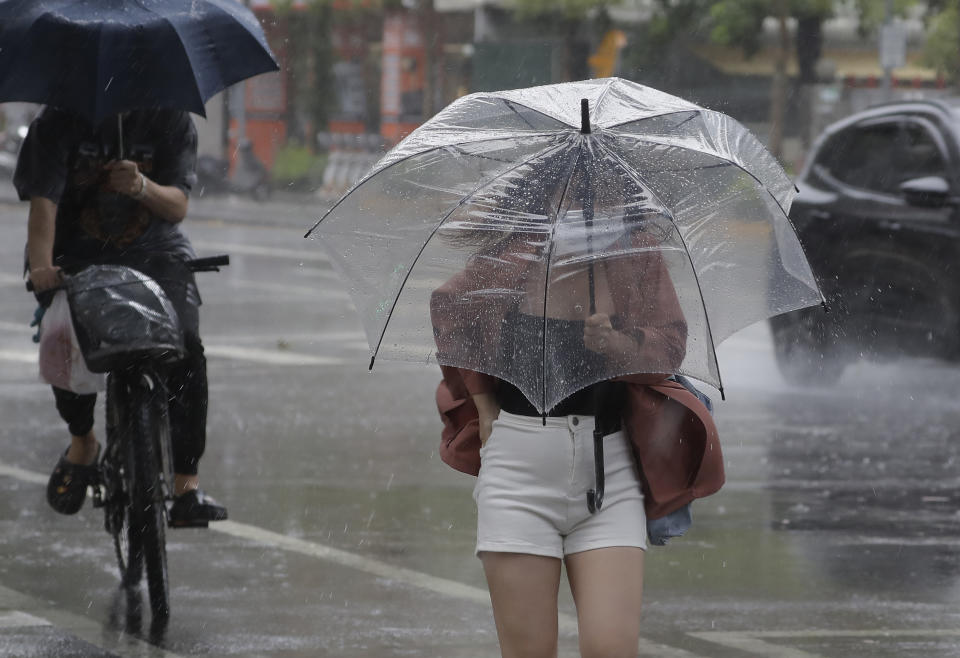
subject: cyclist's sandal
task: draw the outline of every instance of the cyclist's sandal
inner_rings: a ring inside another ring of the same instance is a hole
[[[169,513],[171,527],[207,527],[210,521],[219,521],[228,519],[227,509],[211,497],[207,495],[200,489],[196,489],[183,494],[175,498]]]
[[[60,457],[49,479],[47,489],[47,499],[50,506],[59,513],[69,515],[77,513],[82,506],[86,496],[88,486],[97,483],[97,462],[100,452],[100,446],[98,442],[97,447],[97,454],[93,462],[88,465],[77,464],[67,461],[66,456],[69,449]]]

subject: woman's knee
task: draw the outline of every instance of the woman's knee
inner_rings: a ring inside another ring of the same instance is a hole
[[[614,628],[596,629],[595,632],[581,627],[579,634],[579,642],[581,658],[633,658],[637,656],[639,640],[639,630],[634,631],[629,624]]]

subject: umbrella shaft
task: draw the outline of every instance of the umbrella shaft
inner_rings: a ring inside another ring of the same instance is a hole
[[[593,263],[591,262],[588,269],[588,279],[589,301],[589,311],[590,315],[594,315],[596,312],[595,289],[595,276]]]

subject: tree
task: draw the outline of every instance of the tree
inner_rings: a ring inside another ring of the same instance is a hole
[[[928,24],[927,37],[924,49],[924,61],[937,70],[939,74],[951,79],[960,88],[960,0],[941,0],[929,3],[927,20]]]
[[[515,0],[516,16],[522,20],[536,20],[543,24],[552,24],[563,36],[566,45],[563,76],[566,81],[587,77],[587,49],[583,47],[576,47],[581,38],[582,27],[592,21],[595,29],[604,31],[611,26],[606,9],[613,5],[621,4],[621,0]]]
[[[815,66],[820,56],[822,45],[821,28],[823,21],[833,15],[835,0],[721,0],[713,3],[710,12],[712,24],[711,39],[724,45],[739,45],[747,56],[755,55],[762,45],[763,23],[766,18],[772,16],[778,21],[777,41],[770,101],[770,134],[767,146],[776,157],[782,157],[783,130],[789,97],[787,70],[790,52],[795,51],[799,74],[798,82],[802,88],[816,81]],[[787,22],[791,18],[797,21],[796,37],[791,37]],[[807,94],[799,93],[801,99]],[[864,3],[870,0],[857,0]]]

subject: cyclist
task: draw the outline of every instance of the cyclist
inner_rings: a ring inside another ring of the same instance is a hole
[[[171,523],[176,526],[198,526],[228,517],[226,508],[199,489],[198,462],[205,449],[207,404],[206,362],[199,334],[199,294],[192,274],[182,261],[195,256],[191,244],[178,227],[187,213],[189,192],[195,181],[197,134],[189,113],[171,110],[137,110],[94,126],[78,115],[48,106],[32,123],[20,152],[13,182],[21,200],[29,200],[27,259],[30,279],[42,302],[49,303],[49,290],[60,282],[61,270],[91,262],[129,265],[158,281],[177,311],[185,336],[186,357],[169,368],[167,384],[175,476]],[[64,514],[76,514],[85,499],[87,486],[95,477],[100,445],[93,430],[96,394],[82,395],[54,387],[55,404],[71,435],[70,446],[59,459],[48,483],[47,500],[53,509]]]

